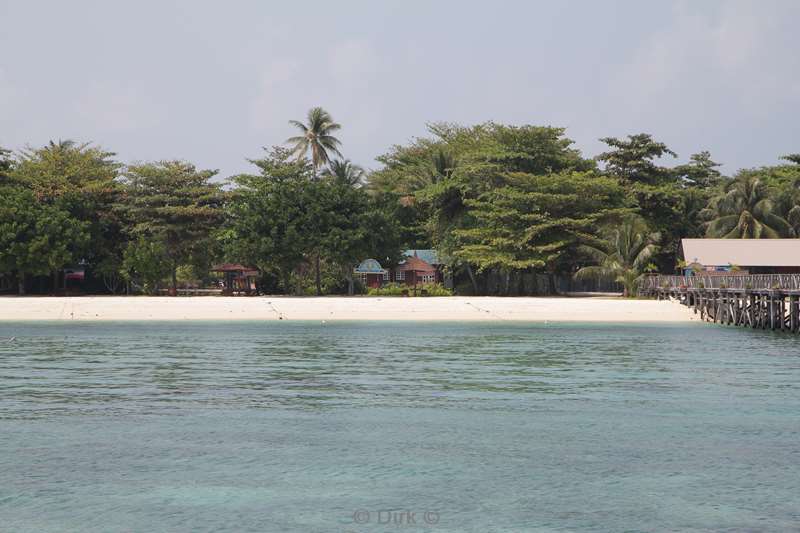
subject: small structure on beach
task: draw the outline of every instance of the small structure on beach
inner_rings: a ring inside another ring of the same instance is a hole
[[[259,271],[255,268],[233,263],[226,263],[212,266],[211,272],[223,273],[223,295],[246,294],[253,294],[257,292],[256,280],[259,275]]]
[[[363,261],[354,269],[354,273],[366,287],[375,288],[381,287],[383,283],[389,279],[389,271],[383,268],[377,260],[370,258]]]
[[[365,286],[373,288],[378,288],[387,283],[392,282],[413,286],[444,282],[443,264],[435,250],[420,250],[410,249],[403,252],[404,258],[395,268],[385,269],[376,259],[367,259],[361,262],[354,270],[354,274],[359,277]]]
[[[746,274],[787,274],[800,273],[800,239],[682,239],[681,254],[688,265],[686,275],[695,272],[723,275],[727,273]]]
[[[439,267],[438,258],[433,250],[407,250],[405,253],[406,259],[398,265],[395,271],[395,280],[399,282],[403,282],[407,285],[412,286],[434,283],[441,283],[444,279]]]

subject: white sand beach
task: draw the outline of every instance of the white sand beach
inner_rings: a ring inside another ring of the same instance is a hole
[[[595,297],[542,298],[532,297],[438,297],[416,298],[388,297],[293,297],[277,296],[247,297],[131,297],[92,296],[86,297],[0,297],[0,320],[75,320],[88,321],[121,320],[401,320],[442,321],[621,322],[682,322],[699,319],[689,309],[674,302]]]

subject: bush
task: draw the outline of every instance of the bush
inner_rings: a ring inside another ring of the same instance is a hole
[[[374,288],[372,287],[368,288],[367,293],[370,296],[399,296],[403,295],[403,291],[408,291],[409,287],[405,285],[401,285],[396,283],[390,283],[378,288]]]
[[[402,296],[404,292],[409,295],[413,295],[413,288],[404,284],[390,283],[378,288],[369,288],[367,294],[371,296]],[[452,290],[446,288],[442,285],[437,283],[430,283],[417,286],[417,295],[422,297],[424,291],[426,292],[425,296],[453,296]]]
[[[453,291],[444,287],[442,284],[436,283],[430,284],[423,284],[422,289],[426,291],[428,296],[453,296]]]

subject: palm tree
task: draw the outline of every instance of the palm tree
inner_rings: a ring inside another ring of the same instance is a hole
[[[657,250],[656,243],[660,237],[658,233],[648,233],[648,229],[644,221],[638,217],[631,217],[609,231],[605,242],[598,247],[584,246],[581,250],[595,261],[597,265],[583,267],[576,272],[575,277],[581,279],[591,278],[610,279],[623,284],[623,296],[628,297],[635,292],[643,271],[650,268],[649,260]]]
[[[710,237],[748,239],[789,237],[794,235],[794,231],[786,220],[777,214],[777,210],[769,196],[769,191],[765,183],[755,176],[741,176],[730,183],[722,194],[712,199],[707,208],[703,210],[703,215],[708,221],[706,235]]]
[[[800,236],[800,179],[795,179],[794,181],[783,185],[775,196],[774,205],[775,203],[775,212],[789,224],[793,231],[795,236]]]
[[[403,179],[399,185],[399,192],[409,195],[435,185],[451,177],[456,168],[457,164],[455,157],[449,153],[440,148],[431,154],[429,159],[423,160],[410,171]]]
[[[340,124],[334,122],[330,114],[320,107],[315,107],[308,111],[307,124],[294,120],[289,121],[290,125],[297,127],[303,134],[286,140],[286,144],[294,144],[293,151],[298,158],[303,158],[310,150],[311,154],[311,161],[315,178],[320,167],[329,164],[330,160],[329,152],[342,157],[338,149],[341,143],[332,133],[340,129]]]
[[[341,183],[355,187],[362,185],[366,174],[363,168],[354,164],[349,159],[343,160],[335,160],[331,161],[328,167],[323,173],[323,175]]]

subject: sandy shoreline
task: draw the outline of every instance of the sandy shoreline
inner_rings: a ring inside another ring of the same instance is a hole
[[[684,322],[697,319],[688,309],[674,302],[647,300],[626,300],[610,298],[543,298],[527,297],[509,298],[487,297],[410,298],[394,297],[268,297],[126,297],[97,296],[87,297],[0,297],[0,321],[31,320],[71,320],[92,321],[115,320],[413,320],[435,321],[626,322]]]

